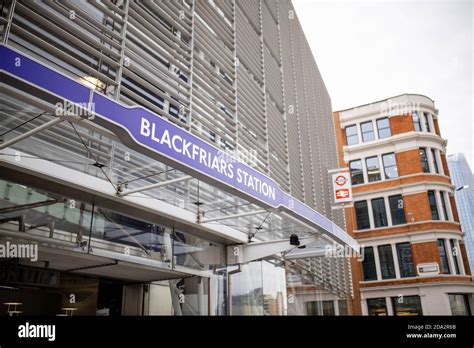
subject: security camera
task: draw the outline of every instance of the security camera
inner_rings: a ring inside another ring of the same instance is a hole
[[[296,234],[292,234],[290,237],[290,245],[300,246],[300,242],[298,236]]]

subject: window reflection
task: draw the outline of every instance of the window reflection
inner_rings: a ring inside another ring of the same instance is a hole
[[[387,316],[387,312],[386,299],[384,298],[376,298],[372,299],[367,299],[368,315],[371,316]]]
[[[351,161],[349,165],[350,169],[352,185],[356,185],[359,184],[364,183],[364,178],[363,174],[362,161],[360,160],[354,160],[356,161]]]
[[[375,136],[373,127],[373,123],[374,122],[371,121],[367,122],[361,123],[361,128],[362,138],[363,142],[366,142],[371,141],[375,139]]]
[[[418,316],[423,315],[420,298],[419,296],[402,296],[398,297],[392,297],[392,304],[395,316]]]
[[[398,171],[395,154],[394,153],[390,153],[388,154],[384,154],[382,157],[383,164],[385,177],[388,179],[397,178],[398,176]]]
[[[368,176],[368,181],[371,182],[377,181],[381,180],[381,174],[380,169],[379,158],[376,156],[372,157],[370,157],[366,159],[367,172]]]

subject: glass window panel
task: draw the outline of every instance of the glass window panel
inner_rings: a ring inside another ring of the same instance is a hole
[[[392,297],[392,304],[395,316],[419,316],[423,315],[421,305],[420,296],[401,296],[399,297]]]
[[[307,315],[312,316],[334,316],[335,314],[334,301],[327,300],[329,301],[314,301],[308,302],[306,303],[307,309]]]
[[[431,132],[431,130],[429,122],[429,114],[427,113],[423,113],[423,116],[425,128],[427,132]]]
[[[454,266],[456,274],[461,274],[459,264],[458,258],[459,256],[459,251],[458,251],[454,240],[452,239],[450,239],[450,244],[452,256],[453,256]]]
[[[363,142],[366,142],[374,140],[375,138],[374,132],[373,125],[372,121],[367,122],[361,123],[362,139]]]
[[[349,165],[350,169],[352,185],[356,185],[359,184],[364,183],[364,178],[363,174],[362,161],[360,160],[354,160],[356,161],[351,161]]]
[[[370,228],[370,223],[368,211],[368,206],[366,201],[359,201],[354,203],[355,211],[356,215],[357,227],[358,230],[366,229]]]
[[[382,278],[383,279],[390,279],[395,278],[395,268],[393,258],[392,249],[391,245],[382,245],[378,247],[378,250],[379,256]]]
[[[334,316],[335,314],[334,301],[322,301],[323,311],[323,315],[326,316]]]
[[[408,241],[403,243],[396,244],[397,253],[399,262],[400,274],[402,278],[407,277],[412,277],[416,275],[414,265],[411,245]]]
[[[348,307],[347,300],[338,300],[339,316],[347,316],[349,314],[348,311]]]
[[[380,164],[377,156],[373,156],[375,157],[370,157],[366,159],[366,164],[368,177],[368,181],[371,182],[382,180],[381,179]]]
[[[453,316],[471,316],[471,311],[470,309],[468,295],[466,294],[448,294],[449,298],[451,310]]]
[[[415,131],[420,132],[421,130],[421,125],[420,118],[417,112],[413,112],[412,119],[413,117],[413,122],[415,130]]]
[[[387,316],[387,312],[386,299],[384,298],[376,298],[372,299],[367,299],[368,315],[371,316]]]
[[[430,171],[428,160],[425,148],[420,148],[419,151],[422,168],[424,173],[429,173]]]
[[[390,210],[391,214],[392,222],[393,225],[405,224],[406,222],[406,218],[404,208],[404,204],[403,199],[401,195],[397,195],[393,196],[390,196],[389,199]]]
[[[375,262],[375,258],[374,254],[373,247],[364,247],[363,250],[363,258],[362,264],[364,282],[365,281],[377,280],[377,276]]]
[[[434,171],[435,169],[435,173],[439,174],[440,173],[437,159],[436,152],[434,149],[431,149],[432,156],[432,160]]]
[[[442,238],[437,240],[438,246],[438,251],[441,262],[441,273],[444,274],[450,274],[450,269],[448,261],[447,253],[446,249],[445,242]]]
[[[438,220],[440,219],[438,211],[435,193],[434,191],[428,191],[428,196],[430,208],[431,210],[432,220]]]
[[[444,215],[444,219],[447,220],[449,219],[447,208],[446,202],[445,199],[445,193],[442,191],[440,191],[440,198],[441,204],[443,211]]]
[[[381,139],[386,138],[391,136],[391,132],[389,120],[388,118],[381,118],[383,119],[379,119],[375,122],[377,123],[377,127],[379,139]]]
[[[371,200],[372,204],[372,208],[374,217],[374,221],[375,227],[383,227],[388,226],[388,222],[386,212],[384,198],[376,198],[378,199],[373,199]]]
[[[357,126],[355,125],[350,125],[352,126],[347,126],[345,129],[347,145],[353,145],[358,144],[358,139]]]
[[[390,153],[388,154],[384,154],[382,157],[383,164],[384,168],[385,177],[388,179],[397,178],[398,176],[398,170],[396,162],[395,154],[394,153]]]

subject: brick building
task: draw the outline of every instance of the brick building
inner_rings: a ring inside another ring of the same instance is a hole
[[[446,159],[446,140],[441,137],[438,121],[438,112],[432,99],[422,95],[406,94],[369,104],[334,112],[335,128],[339,152],[339,166],[350,171],[353,188],[353,202],[344,207],[347,230],[364,247],[363,260],[352,259],[355,314],[372,315],[469,315],[473,312],[474,298],[474,285],[467,259],[465,246],[454,197],[454,188],[451,181]]]

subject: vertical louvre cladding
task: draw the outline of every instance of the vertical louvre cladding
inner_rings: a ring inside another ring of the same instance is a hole
[[[316,67],[312,59],[311,52],[303,36],[300,36],[301,48],[304,91],[305,110],[307,113],[307,125],[309,147],[310,151],[306,155],[306,161],[310,161],[312,174],[311,179],[313,183],[313,197],[317,210],[326,213],[324,202],[325,198],[322,185],[323,181],[322,165],[319,153],[324,140],[319,133],[321,130],[321,113],[320,108],[321,102],[317,94],[317,86],[314,85],[312,78],[313,73]]]
[[[269,8],[273,8],[275,9],[277,5],[275,1],[270,2],[266,1],[262,1],[262,11],[263,33],[263,40],[266,46],[276,62],[279,62],[279,49],[278,22],[275,16],[271,13]]]
[[[121,100],[129,104],[140,104],[183,125],[188,121],[190,100],[191,47],[191,26],[192,20],[191,7],[184,2],[152,1],[139,2],[131,1],[129,5],[128,23],[124,64],[120,90],[121,94]]]
[[[305,190],[302,171],[302,151],[300,134],[300,126],[298,116],[294,71],[296,68],[294,64],[294,51],[292,45],[292,36],[290,30],[290,23],[295,19],[290,19],[291,4],[287,0],[283,0],[279,2],[279,12],[280,32],[282,45],[281,53],[282,57],[283,77],[283,92],[285,100],[285,109],[287,124],[288,152],[290,179],[291,194],[295,197],[304,201],[304,194]]]
[[[260,87],[263,83],[262,77],[263,67],[263,63],[261,55],[260,30],[260,27],[253,24],[245,13],[242,1],[236,0],[236,34],[237,56],[241,65],[242,63],[257,82]],[[251,0],[256,4],[258,4],[258,2]],[[257,6],[256,11],[259,11]]]
[[[250,3],[243,1],[236,1],[236,43],[237,49],[236,56],[238,60],[237,69],[238,130],[239,151],[253,153],[255,153],[257,169],[267,172],[268,168],[267,125],[267,120],[265,116],[265,94],[263,88],[263,61],[259,22],[254,24],[245,12],[250,11],[250,6],[256,6],[254,10],[259,11],[258,2],[254,1]]]
[[[11,46],[18,47],[42,61],[56,68],[75,79],[86,83],[95,85],[97,89],[106,92],[114,91],[118,83],[117,78],[121,62],[123,37],[122,30],[125,24],[123,6],[119,8],[110,2],[77,2],[29,1],[17,1],[8,42]]]
[[[9,15],[11,14],[12,8],[13,3],[10,1],[3,1],[1,2],[0,11],[0,40],[3,42],[9,19]]]
[[[333,120],[327,116],[332,114],[331,107],[331,103],[317,66],[314,62],[314,66],[311,72],[312,84],[314,88],[314,94],[316,106],[316,112],[314,132],[312,134],[312,140],[316,139],[318,143],[317,151],[315,151],[315,163],[317,163],[317,171],[313,175],[319,175],[319,185],[317,185],[317,193],[320,197],[321,211],[332,217],[331,202],[332,190],[331,177],[327,171],[338,167],[336,159],[333,152],[336,151],[336,144],[333,136],[334,132],[332,124]],[[328,136],[321,136],[324,134],[328,134]],[[311,60],[311,51],[309,53],[310,58]]]
[[[207,141],[225,150],[239,151],[235,154],[254,163],[257,169],[267,173],[278,182],[283,189],[336,220],[335,213],[330,210],[331,183],[327,170],[337,167],[330,100],[290,0],[225,0],[83,1],[37,1],[17,0],[7,43],[114,99],[129,105],[141,105],[187,129]],[[0,16],[0,33],[2,37],[12,3],[7,1]]]
[[[257,32],[259,36],[260,34],[260,16],[259,1],[257,0],[235,0],[236,5],[241,8],[243,12],[248,20],[255,29]]]
[[[284,190],[289,190],[288,150],[287,146],[286,125],[284,110],[283,86],[281,65],[280,38],[279,29],[276,17],[269,11],[271,7],[276,15],[277,13],[277,1],[268,2],[262,1],[262,14],[264,53],[265,83],[267,98],[266,106],[268,123],[269,159],[269,167],[271,176],[275,177]]]
[[[306,65],[303,47],[301,37],[303,33],[296,17],[290,20],[290,29],[292,37],[292,51],[294,51],[294,73],[297,101],[297,116],[299,120],[299,132],[302,151],[302,163],[304,187],[305,189],[304,196],[306,203],[314,207],[315,205],[315,195],[314,182],[312,179],[313,172],[312,145],[311,147],[310,128],[311,126],[309,118],[315,118],[317,115],[310,115],[308,110],[309,104],[306,88]]]
[[[192,87],[193,91],[191,123],[194,132],[205,137],[223,149],[231,151],[235,149],[237,128],[236,121],[235,60],[233,9],[227,1],[195,1],[194,27]]]

